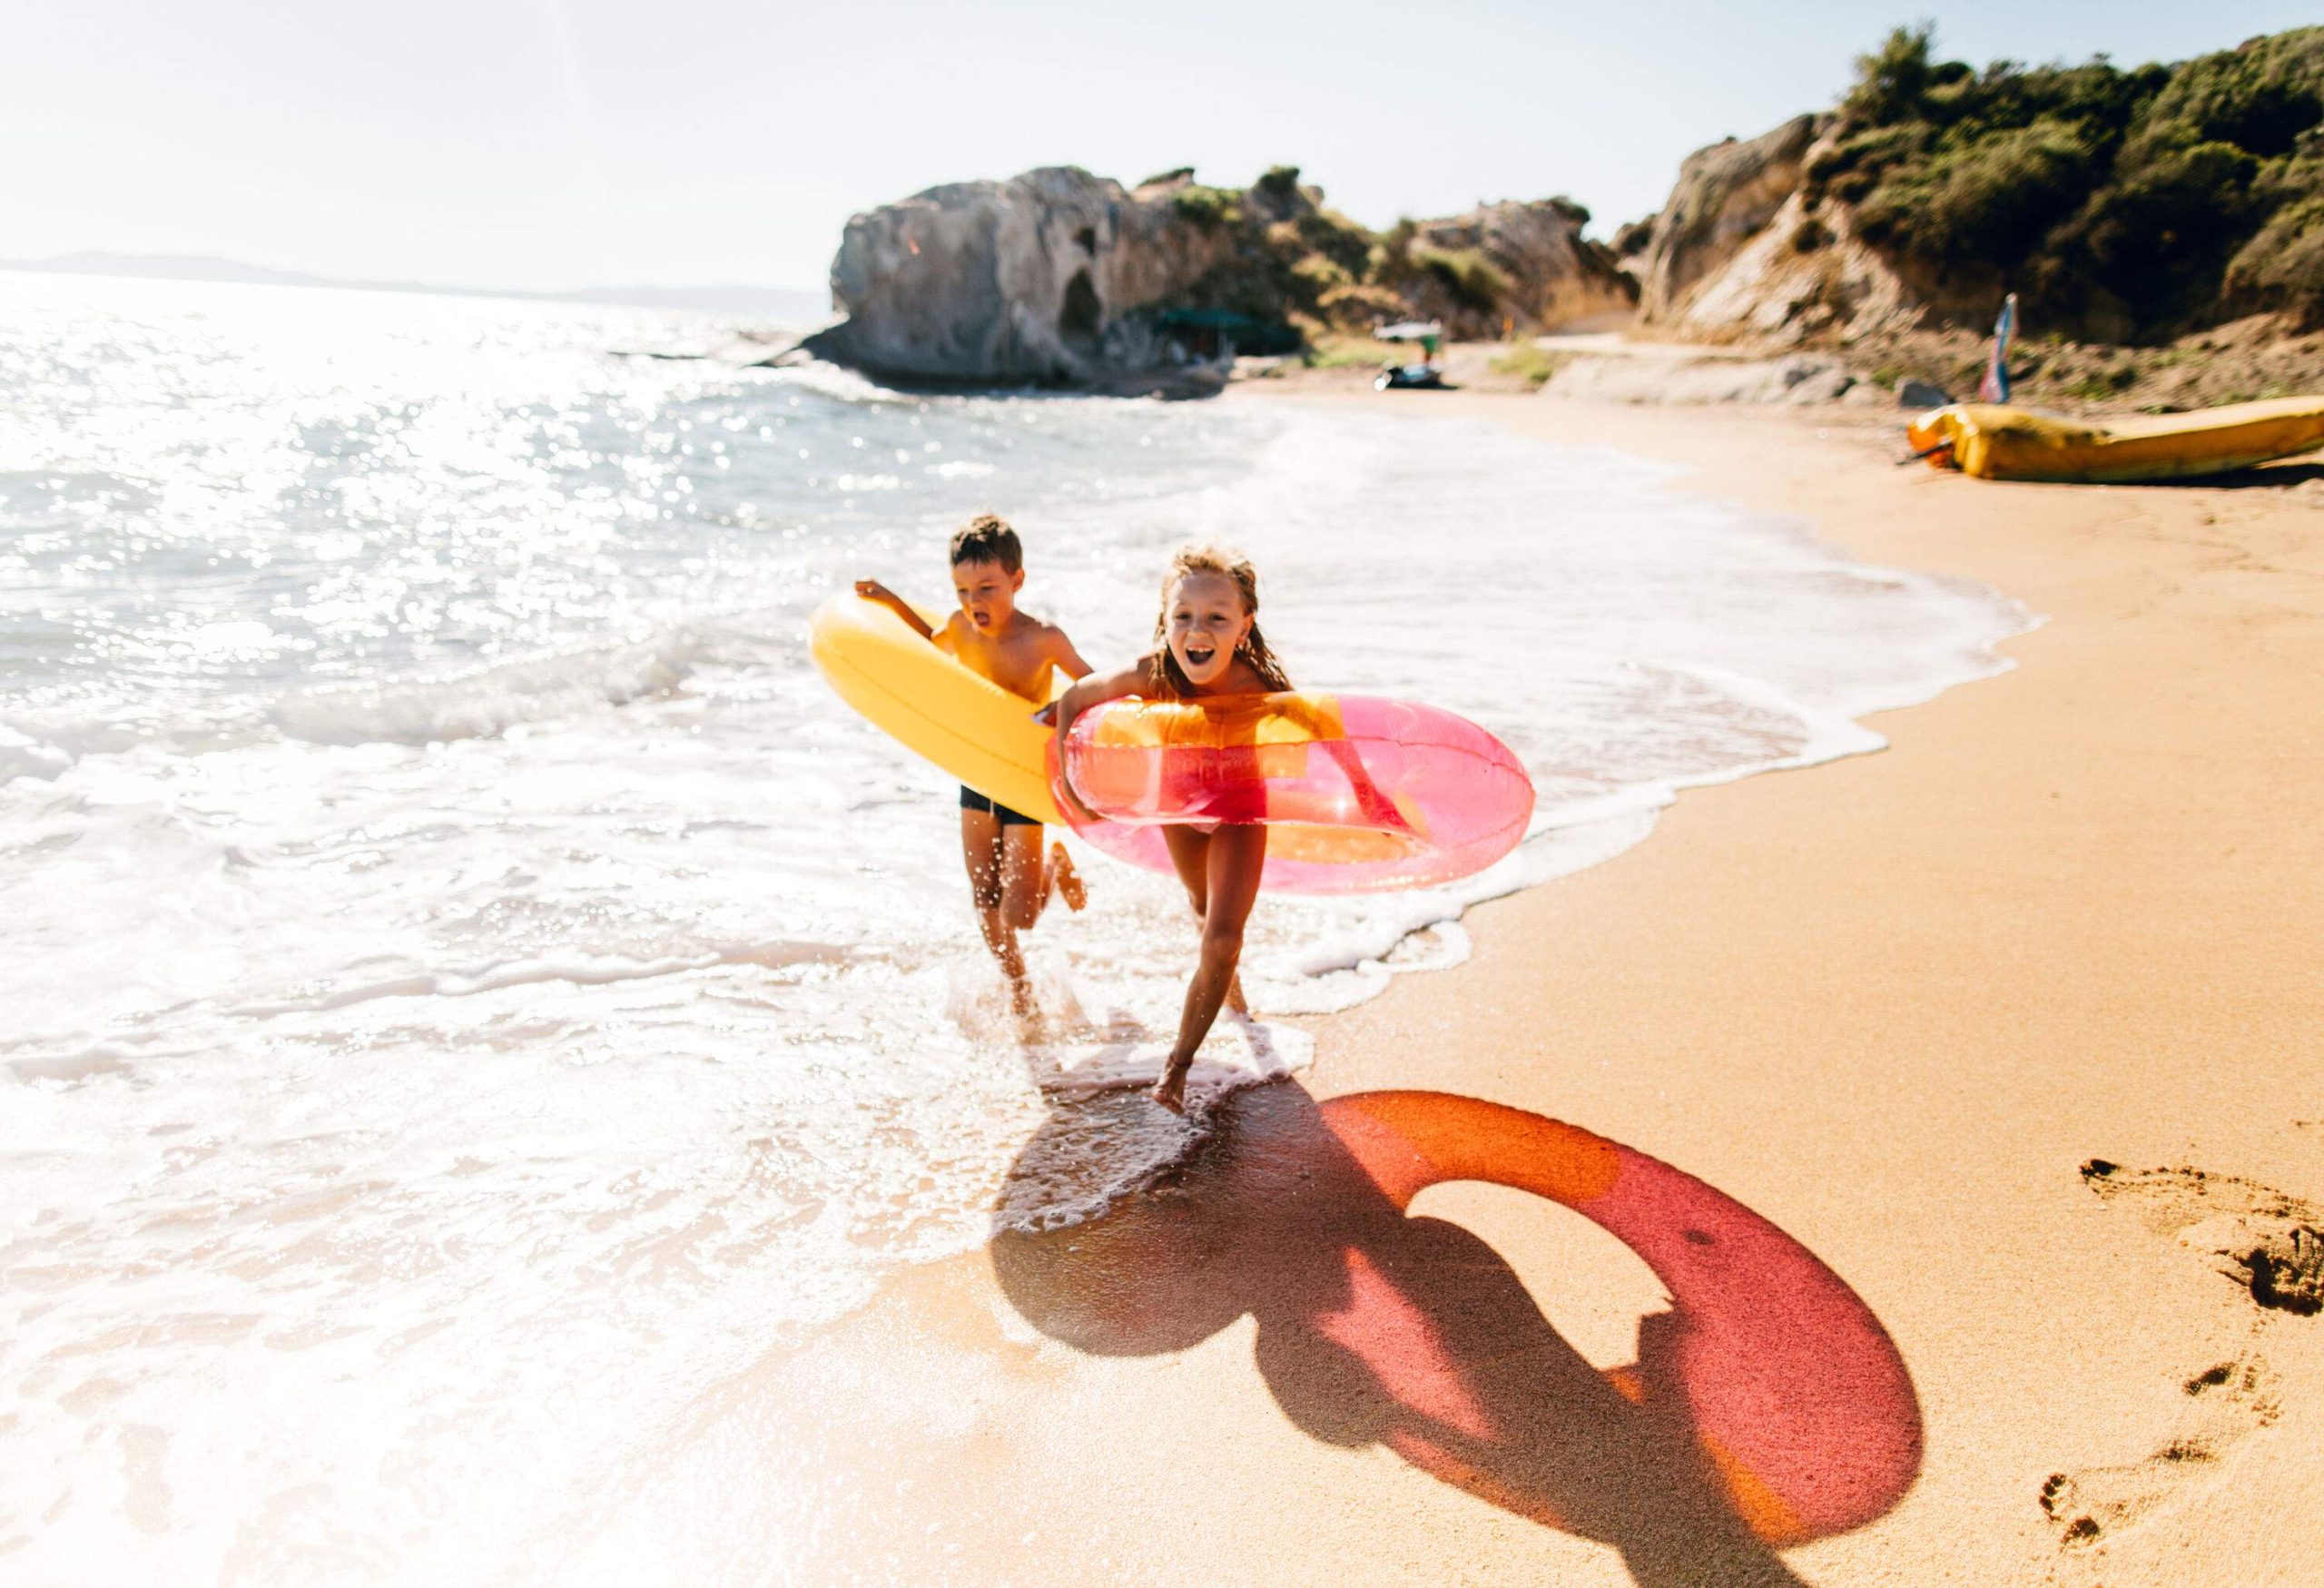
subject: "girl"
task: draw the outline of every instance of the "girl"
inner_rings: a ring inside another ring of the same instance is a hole
[[[1293,687],[1256,626],[1257,582],[1253,565],[1236,554],[1215,547],[1189,547],[1176,554],[1164,587],[1153,651],[1119,673],[1083,677],[1060,697],[1054,716],[1060,766],[1067,735],[1078,714],[1101,703],[1128,696],[1175,699],[1288,691]],[[1208,829],[1172,824],[1162,829],[1169,853],[1202,929],[1200,956],[1185,1000],[1177,1039],[1151,1096],[1164,1107],[1183,1112],[1185,1080],[1195,1052],[1225,1002],[1246,1013],[1236,973],[1245,924],[1256,897],[1267,846],[1265,825],[1229,824]],[[1083,820],[1098,820],[1063,776],[1058,794]]]

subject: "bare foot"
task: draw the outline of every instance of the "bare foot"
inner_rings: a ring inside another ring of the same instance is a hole
[[[1013,1011],[1021,1021],[1038,1018],[1039,1007],[1029,978],[1009,978],[1009,984]]]
[[[1039,1046],[1048,1041],[1049,1034],[1049,1021],[1048,1016],[1036,1007],[1019,1006],[1015,1011],[1018,1038],[1021,1045],[1028,1047]]]
[[[1085,909],[1088,900],[1087,887],[1076,870],[1068,853],[1060,842],[1052,844],[1050,857],[1052,886],[1071,912],[1078,912]]]
[[[1174,1113],[1183,1114],[1185,1110],[1185,1086],[1192,1060],[1179,1060],[1174,1059],[1167,1064],[1162,1075],[1149,1094],[1156,1102]]]

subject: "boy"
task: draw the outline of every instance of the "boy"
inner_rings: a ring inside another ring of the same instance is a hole
[[[857,582],[857,595],[884,604],[940,650],[1009,692],[1036,704],[1048,699],[1055,670],[1077,680],[1091,671],[1062,630],[1019,610],[1014,602],[1025,581],[1020,542],[1013,528],[988,512],[973,518],[951,538],[950,554],[958,607],[940,631],[931,629],[909,605],[874,579]],[[1086,904],[1086,891],[1061,843],[1052,845],[1044,864],[1041,823],[963,786],[960,792],[961,846],[984,940],[1009,980],[1013,1003],[1021,1016],[1033,1013],[1033,998],[1016,933],[1036,924],[1053,890],[1077,912]]]

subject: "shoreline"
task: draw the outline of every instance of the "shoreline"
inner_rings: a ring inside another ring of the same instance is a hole
[[[1646,843],[1610,863],[1472,912],[1472,959],[1433,987],[1408,977],[1319,1031],[1317,1070],[1328,1090],[1394,1083],[1419,1034],[1493,1053],[1531,1043],[1540,1063],[1493,1067],[1494,1097],[1583,1121],[1699,1172],[1815,1245],[1887,1321],[1921,1385],[1928,1465],[1900,1506],[1864,1531],[1798,1551],[1795,1564],[1852,1582],[1893,1561],[1905,1581],[1933,1563],[1905,1541],[1933,1529],[1972,1582],[2098,1569],[2112,1581],[2265,1581],[2276,1553],[2256,1518],[2308,1514],[2324,1474],[2293,1453],[2324,1425],[2324,1352],[2303,1319],[2255,1305],[2207,1247],[2248,1243],[2257,1227],[2181,1233],[2235,1209],[2171,1178],[2104,1199],[2078,1170],[2090,1159],[2236,1177],[2309,1203],[2324,1189],[2312,1079],[2324,988],[2293,947],[2324,913],[2313,749],[2324,737],[2313,679],[2324,676],[2324,469],[2292,463],[2230,484],[2160,489],[2006,486],[1892,467],[1895,426],[1866,416],[1620,409],[1487,397],[1450,408],[1549,439],[1609,444],[1688,468],[1676,487],[1807,518],[1820,538],[1865,561],[1981,579],[2050,620],[2001,644],[2017,667],[1866,721],[1891,742],[1886,752],[1683,794]],[[2185,1383],[2228,1360],[2252,1364],[2263,1384],[2240,1406],[2195,1406]],[[1994,1302],[1979,1330],[1952,1321],[1924,1268],[1934,1253]],[[1708,888],[1724,908],[1672,920],[1655,902]],[[2191,1471],[2157,1455],[2176,1440],[2213,1452]],[[1790,1166],[1812,1163],[1849,1194],[1798,1184]],[[2043,1485],[2063,1472],[2075,1494],[2043,1513]],[[1929,1062],[1946,1051],[1965,1072],[1949,1088]],[[1722,1129],[1713,1099],[1748,1118],[1748,1130]],[[1746,1080],[1776,1091],[1759,1106],[1731,1095]],[[2047,1293],[2088,1320],[2064,1329]]]
[[[796,1581],[1273,1583],[2292,1583],[2313,1558],[2323,1480],[2324,1322],[2259,1302],[2230,1260],[2324,1201],[2324,1103],[2314,1080],[2324,994],[2310,941],[2324,907],[2324,505],[2313,464],[2266,471],[2291,487],[2016,487],[1893,468],[1886,416],[1586,408],[1519,396],[1425,394],[1413,412],[1487,419],[1544,439],[1611,446],[1689,469],[1672,488],[1797,517],[1861,561],[1980,579],[2050,619],[2000,646],[2019,666],[1871,719],[1887,750],[1686,791],[1645,842],[1604,863],[1468,911],[1469,960],[1315,1021],[1316,1060],[1273,1111],[1242,1110],[1189,1169],[1101,1220],[905,1272],[863,1310],[724,1387],[701,1411],[687,1448],[779,1440],[794,1456],[762,1544]],[[1441,1184],[1394,1214],[1348,1211],[1315,1143],[1314,1112],[1354,1093],[1419,1088],[1562,1119],[1678,1167],[1799,1240],[1861,1297],[1910,1373],[1922,1445],[1908,1485],[1873,1518],[1776,1553],[1722,1525],[1593,1375],[1635,1359],[1663,1287],[1604,1230],[1505,1185]],[[655,1469],[586,1562],[655,1535],[655,1500],[714,1477],[698,1454]],[[1465,1469],[1429,1430],[1483,1428]],[[1291,389],[1265,400],[1379,404]],[[1393,1277],[1382,1311],[1365,1255]],[[1455,1279],[1431,1291],[1395,1262]]]

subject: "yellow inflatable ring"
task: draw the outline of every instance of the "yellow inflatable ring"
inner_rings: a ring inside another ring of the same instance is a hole
[[[819,670],[841,698],[867,720],[967,786],[1012,809],[1053,825],[1063,821],[1049,791],[1046,764],[1050,730],[1032,718],[1043,703],[1015,695],[972,671],[911,630],[892,610],[850,591],[823,602],[811,618],[811,653]],[[945,618],[921,608],[922,618],[940,627]],[[1058,693],[1070,681],[1057,676]]]

